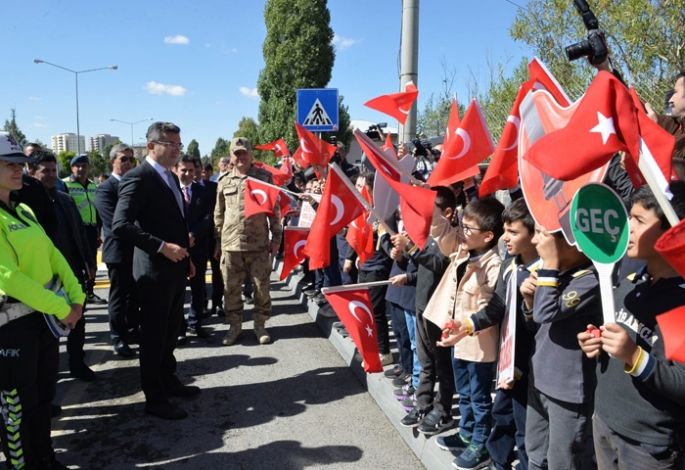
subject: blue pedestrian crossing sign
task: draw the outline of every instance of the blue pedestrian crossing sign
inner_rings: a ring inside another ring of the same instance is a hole
[[[311,131],[318,132],[330,132],[339,130],[338,93],[338,89],[332,89],[324,88],[320,89],[297,89],[297,123]]]

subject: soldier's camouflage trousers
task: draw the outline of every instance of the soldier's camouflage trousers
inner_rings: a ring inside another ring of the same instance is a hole
[[[243,302],[241,292],[242,287],[246,273],[250,273],[253,281],[254,295],[253,320],[257,323],[263,323],[269,319],[271,311],[271,302],[269,290],[270,286],[270,276],[272,270],[270,252],[266,251],[222,251],[221,266],[225,288],[225,309],[227,322],[234,324],[242,323]]]

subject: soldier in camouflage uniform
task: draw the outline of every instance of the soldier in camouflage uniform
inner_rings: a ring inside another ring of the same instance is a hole
[[[246,219],[244,215],[244,189],[248,176],[273,185],[272,174],[252,165],[252,154],[250,142],[244,138],[239,137],[232,140],[230,150],[230,159],[234,166],[232,170],[221,176],[218,181],[217,198],[214,215],[217,244],[215,255],[221,250],[221,266],[225,287],[225,300],[226,322],[231,327],[221,343],[231,345],[242,337],[243,302],[241,295],[241,289],[246,273],[251,273],[254,286],[254,298],[253,317],[255,334],[260,344],[270,343],[270,337],[265,329],[265,323],[269,318],[271,311],[270,286],[271,260],[270,256],[277,252],[281,243],[282,229],[279,206],[274,208],[274,216],[269,216],[264,213],[254,215]]]

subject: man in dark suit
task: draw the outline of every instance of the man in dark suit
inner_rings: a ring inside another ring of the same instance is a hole
[[[187,276],[192,278],[195,269],[189,257],[190,243],[183,198],[177,178],[171,170],[179,156],[182,147],[179,128],[172,123],[156,122],[151,125],[147,133],[148,155],[143,163],[126,174],[120,183],[119,197],[112,223],[113,233],[134,245],[133,272],[140,297],[141,311],[141,326],[140,359],[141,383],[146,399],[145,412],[166,419],[185,419],[188,415],[185,410],[169,401],[169,397],[198,395],[200,388],[182,385],[176,374],[176,360],[173,353],[182,319]]]
[[[211,336],[201,326],[205,303],[205,277],[208,255],[208,237],[213,227],[213,205],[208,188],[194,181],[198,167],[195,163],[195,158],[188,155],[181,155],[175,165],[175,172],[180,181],[186,209],[186,221],[189,229],[190,245],[190,257],[196,269],[195,276],[190,280],[191,294],[191,303],[189,311],[187,324],[183,322],[179,334],[178,343],[183,344],[186,340],[186,331],[194,334],[201,338],[207,338]]]
[[[111,177],[98,186],[95,198],[95,204],[103,225],[104,242],[102,248],[102,261],[107,264],[110,282],[108,308],[110,327],[110,332],[115,353],[123,357],[135,357],[135,353],[128,344],[139,341],[139,304],[133,276],[133,245],[112,232],[112,221],[118,199],[119,184],[123,176],[134,167],[133,150],[124,143],[113,146],[110,152],[110,160],[112,167]]]

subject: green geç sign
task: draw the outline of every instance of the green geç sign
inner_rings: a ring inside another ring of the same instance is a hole
[[[629,236],[628,215],[624,205],[616,193],[606,185],[599,183],[589,183],[578,190],[572,202],[570,217],[572,230],[579,248],[595,263],[612,264],[620,260],[624,255],[627,249]]]

